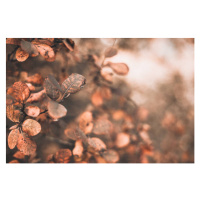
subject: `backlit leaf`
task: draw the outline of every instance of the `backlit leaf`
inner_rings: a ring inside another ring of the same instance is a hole
[[[83,112],[79,118],[79,128],[86,134],[91,133],[91,132],[93,128],[93,122],[92,124],[93,118],[92,113],[88,111],[85,111],[84,114]]]
[[[24,110],[27,115],[31,117],[37,117],[40,113],[40,108],[36,106],[26,106]]]
[[[33,75],[26,78],[26,81],[30,83],[38,85],[42,85],[43,83],[43,79],[41,75],[42,74],[37,73]]]
[[[116,55],[118,51],[117,50],[116,48],[112,47],[106,49],[104,54],[106,58],[107,57],[112,57]]]
[[[54,160],[55,158],[56,163],[68,163],[69,162],[72,155],[72,153],[70,149],[61,149],[57,152],[56,153],[54,156]]]
[[[40,123],[39,123],[36,121],[32,119],[28,119],[24,121],[22,125],[22,130],[30,136],[34,136],[36,135],[41,131],[41,127]]]
[[[7,118],[14,122],[19,122],[23,119],[24,115],[20,110],[16,109],[16,105],[15,107],[12,103],[11,105],[6,105],[6,114]]]
[[[110,134],[113,130],[113,126],[111,122],[109,120],[105,119],[100,119],[96,121],[95,120],[93,131],[94,134],[99,135],[106,134]]]
[[[48,112],[51,118],[52,117],[54,119],[58,119],[63,117],[66,116],[67,112],[67,109],[62,105],[54,101],[50,100],[48,103],[47,110],[48,108]]]
[[[129,71],[129,67],[124,63],[115,63],[109,62],[105,65],[111,67],[116,74],[121,75],[127,75]]]
[[[11,131],[8,136],[8,145],[10,149],[14,149],[17,144],[19,135],[20,134],[19,129],[15,129]]]
[[[106,161],[106,162],[110,163],[114,163],[118,162],[120,158],[119,155],[115,150],[110,149],[104,152],[103,153],[103,157]]]
[[[88,138],[88,142],[89,148],[91,148],[96,151],[104,151],[106,149],[106,145],[105,144],[101,139],[94,137],[92,138]]]

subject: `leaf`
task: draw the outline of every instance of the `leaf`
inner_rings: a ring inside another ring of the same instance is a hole
[[[8,129],[11,130],[18,128],[18,124],[12,126]]]
[[[68,138],[72,140],[76,140],[81,139],[82,141],[86,141],[87,139],[86,135],[81,131],[80,130],[76,130],[71,128],[66,128],[68,129],[65,129],[64,133],[67,137]]]
[[[37,48],[34,46],[36,45],[34,45],[30,42],[23,40],[21,42],[21,49],[28,53],[28,54],[32,56],[33,54],[33,56],[37,56],[39,54]]]
[[[103,103],[103,99],[102,95],[100,91],[100,89],[98,89],[92,94],[91,99],[91,101],[93,105],[97,106],[101,106]]]
[[[105,144],[101,139],[94,137],[92,138],[88,138],[88,142],[89,148],[91,148],[96,151],[104,151],[106,149],[106,145]]]
[[[54,156],[54,160],[55,158],[56,163],[68,163],[69,162],[72,155],[72,153],[70,149],[61,149],[57,152],[56,153]]]
[[[24,103],[28,98],[30,94],[30,91],[28,87],[25,83],[21,82],[15,82],[12,87],[7,90],[7,94],[11,95],[16,101],[20,103]]]
[[[97,120],[94,124],[93,133],[97,135],[101,135],[108,134],[112,133],[113,129],[113,124],[108,120],[104,119],[101,119]]]
[[[40,112],[40,108],[36,106],[26,106],[24,110],[27,115],[31,117],[35,117],[39,116]]]
[[[48,108],[48,112],[51,118],[52,117],[54,119],[58,119],[63,117],[66,116],[67,112],[67,109],[62,105],[54,101],[50,100],[48,103],[47,110]]]
[[[62,90],[59,84],[56,80],[52,75],[47,75],[49,76],[45,79],[44,83],[44,87],[47,94],[51,99],[56,100],[62,99]]]
[[[41,131],[41,127],[40,123],[39,123],[36,121],[32,119],[28,119],[24,121],[22,125],[22,130],[30,136],[34,136],[36,135]]]
[[[83,147],[82,140],[78,140],[75,142],[75,146],[72,152],[76,159],[77,161],[77,158],[81,158],[83,153],[84,148]]]
[[[109,67],[103,67],[100,71],[101,76],[107,81],[110,82],[112,82],[113,78],[113,70]]]
[[[42,74],[37,73],[33,75],[26,78],[26,81],[33,84],[38,85],[42,85],[43,83],[43,79],[41,75]]]
[[[110,163],[114,163],[118,162],[120,158],[119,155],[115,150],[110,149],[104,152],[103,153],[103,157],[106,161],[106,162]]]
[[[24,115],[21,111],[16,109],[16,105],[15,107],[12,103],[12,105],[6,105],[6,114],[7,118],[14,122],[19,122],[23,119]]]
[[[93,122],[92,124],[93,118],[92,113],[88,111],[86,111],[80,115],[79,120],[79,128],[86,134],[91,133],[91,132],[93,128]]]
[[[43,44],[35,44],[36,47],[41,56],[44,57],[45,60],[51,62],[55,61],[56,56],[55,55],[54,51],[49,45]]]
[[[17,101],[13,98],[15,97],[10,96],[12,95],[6,94],[6,105],[10,105],[15,103]]]
[[[117,50],[116,48],[112,47],[106,49],[104,54],[106,58],[107,57],[112,57],[116,55],[118,51]]]
[[[15,129],[11,131],[8,136],[8,145],[10,149],[14,149],[17,144],[19,135],[20,134],[19,129]]]
[[[18,151],[14,153],[13,157],[19,159],[24,159],[25,156],[22,152]]]
[[[31,155],[35,153],[36,151],[37,146],[35,142],[30,139],[27,134],[23,133],[19,135],[18,140],[17,148],[25,155]]]
[[[74,51],[75,44],[73,40],[69,39],[64,39],[62,40],[64,44],[70,51]]]
[[[19,163],[19,161],[15,159],[16,160],[12,160],[8,163]]]
[[[130,143],[130,135],[126,133],[121,133],[117,134],[117,135],[115,143],[118,148],[122,148],[126,146]]]
[[[28,53],[25,51],[20,48],[22,47],[19,47],[16,52],[16,59],[20,62],[25,62],[23,61],[27,60],[28,56],[29,58],[29,53]]]
[[[129,67],[124,63],[115,63],[109,62],[105,65],[111,67],[116,74],[121,75],[127,75],[129,71]]]
[[[66,94],[70,94],[68,93],[72,94],[77,92],[85,85],[86,81],[85,77],[79,74],[74,73],[72,74],[62,83],[61,87],[63,91]]]

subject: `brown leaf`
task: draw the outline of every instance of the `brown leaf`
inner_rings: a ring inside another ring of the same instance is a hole
[[[40,108],[36,106],[26,106],[24,110],[27,115],[31,117],[37,117],[40,113]]]
[[[13,157],[19,159],[24,159],[25,156],[22,152],[18,151],[15,153],[14,153]]]
[[[72,153],[70,149],[61,149],[57,152],[56,153],[54,156],[54,160],[55,158],[56,163],[68,163],[69,162],[72,155]]]
[[[64,133],[67,137],[68,138],[72,140],[76,140],[80,139],[85,142],[87,139],[86,135],[81,131],[77,129],[77,130],[70,128],[66,128],[68,129],[65,129]]]
[[[100,91],[100,89],[98,89],[92,94],[91,98],[92,104],[96,106],[101,106],[103,103],[103,99],[102,95]]]
[[[19,163],[19,161],[17,160],[12,160],[8,163]]]
[[[33,56],[37,56],[39,54],[37,48],[34,46],[36,45],[34,45],[30,42],[23,40],[21,40],[21,49],[28,53],[28,54],[32,56],[33,54]]]
[[[29,138],[27,134],[23,133],[19,135],[18,140],[17,148],[25,155],[31,155],[35,153],[37,147],[36,143]]]
[[[93,128],[93,122],[92,124],[93,118],[92,113],[88,111],[86,111],[80,115],[79,120],[79,128],[86,134],[92,133],[91,132]]]
[[[101,139],[94,137],[92,138],[88,138],[88,142],[89,148],[88,146],[89,150],[91,147],[92,150],[99,151],[104,151],[106,149],[106,145],[105,144]]]
[[[124,63],[115,63],[109,62],[105,65],[111,67],[116,74],[121,75],[127,75],[129,71],[129,67]]]
[[[37,73],[33,75],[26,78],[26,81],[33,84],[38,85],[42,85],[43,83],[43,79],[41,75],[42,74]]]
[[[94,124],[93,133],[97,135],[108,134],[112,133],[113,129],[113,125],[109,120],[105,119],[101,119],[97,120]]]
[[[50,116],[51,117],[54,119],[58,119],[63,117],[66,116],[67,112],[67,109],[62,105],[54,101],[50,100],[48,103],[47,110],[48,108],[48,113]]]
[[[14,122],[19,122],[23,119],[24,115],[21,111],[16,109],[16,105],[15,107],[12,103],[11,105],[6,105],[6,114],[7,118]]]
[[[45,79],[44,83],[44,87],[47,94],[51,99],[60,101],[61,99],[62,101],[62,90],[59,84],[56,80],[52,75],[47,75],[49,76]]]
[[[10,149],[14,149],[17,144],[19,135],[20,134],[19,129],[15,129],[11,131],[8,136],[8,145]]]
[[[79,74],[74,73],[72,74],[62,83],[61,87],[63,91],[66,94],[70,94],[68,93],[72,94],[77,92],[85,85],[86,81],[85,77]]]
[[[10,105],[15,103],[17,101],[13,98],[15,97],[10,96],[12,95],[6,94],[6,105]]]
[[[117,50],[116,48],[112,47],[106,49],[104,54],[106,58],[107,57],[112,57],[116,55],[118,51]]]
[[[20,103],[24,103],[28,98],[30,94],[30,91],[28,87],[25,83],[21,82],[15,82],[12,87],[7,90],[7,94],[11,95],[16,101]]]
[[[23,61],[27,60],[28,56],[29,58],[29,53],[28,53],[25,51],[20,48],[22,47],[19,47],[16,52],[16,59],[20,62],[25,62]]]
[[[20,39],[16,38],[6,38],[6,44],[20,45]]]
[[[114,163],[118,162],[120,158],[119,155],[115,150],[110,149],[104,152],[103,153],[103,157],[106,161],[106,162],[110,163]]]
[[[116,142],[115,140],[116,147],[121,148],[125,147],[126,146],[130,143],[130,135],[126,133],[119,133],[118,135],[117,133]]]
[[[41,56],[45,58],[45,60],[51,62],[55,61],[56,56],[55,55],[54,51],[49,45],[43,44],[35,44],[36,47]]]
[[[32,119],[28,119],[24,121],[22,125],[22,130],[30,136],[34,136],[36,135],[41,131],[41,127],[40,123],[39,123],[36,121]]]
[[[82,157],[83,152],[84,148],[83,147],[82,140],[78,140],[75,142],[75,146],[72,152],[77,162],[77,159]]]
[[[18,128],[18,124],[12,126],[8,129],[11,130]]]
[[[46,97],[46,93],[45,90],[46,89],[42,90],[41,91],[36,93],[32,93],[28,99],[27,99],[26,103],[30,103],[36,101],[40,101]]]

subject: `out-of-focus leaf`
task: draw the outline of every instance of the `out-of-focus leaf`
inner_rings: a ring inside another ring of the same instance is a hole
[[[17,144],[19,135],[20,134],[19,129],[15,129],[11,131],[8,136],[8,145],[10,149],[14,149]]]
[[[56,153],[54,156],[54,160],[55,158],[56,163],[68,163],[69,162],[72,155],[72,153],[70,149],[61,149],[57,152]]]
[[[26,106],[24,110],[27,115],[31,117],[37,117],[40,113],[40,108],[36,106]]]
[[[25,156],[22,152],[18,151],[14,153],[13,157],[19,159],[24,159]]]
[[[31,155],[35,153],[37,146],[35,142],[30,139],[26,133],[23,133],[19,135],[18,140],[17,147],[19,150],[20,151],[25,155]]]
[[[34,46],[36,45],[34,45],[30,42],[23,40],[21,40],[21,49],[28,53],[28,54],[32,56],[32,55],[37,56],[39,54],[37,48]]]
[[[74,73],[72,74],[62,83],[61,87],[63,91],[66,94],[70,94],[68,93],[72,94],[77,92],[85,85],[86,81],[85,77],[79,74]]]
[[[59,84],[56,80],[52,75],[47,75],[49,76],[45,79],[44,83],[44,87],[47,94],[51,99],[56,100],[61,99],[62,97],[62,90]]]
[[[75,142],[75,146],[72,152],[73,152],[73,154],[77,162],[77,158],[81,158],[84,148],[83,147],[82,140],[78,140]]]
[[[74,51],[75,44],[73,40],[69,39],[64,39],[62,40],[64,44],[70,51]]]
[[[52,117],[54,119],[58,119],[63,117],[66,116],[67,112],[67,109],[62,105],[54,101],[50,100],[48,103],[47,110],[48,108],[48,112],[51,118]]]
[[[109,62],[105,65],[111,67],[116,74],[121,75],[127,75],[129,71],[129,67],[124,63],[115,63]]]
[[[25,62],[23,61],[27,60],[28,56],[29,58],[29,53],[28,53],[25,51],[20,48],[22,47],[19,47],[16,52],[16,59],[20,62]]]
[[[41,75],[42,74],[37,73],[33,75],[26,78],[26,81],[33,84],[38,85],[42,85],[43,83],[43,79]]]
[[[16,38],[6,38],[6,44],[20,45],[20,39]]]
[[[34,136],[38,134],[41,130],[41,125],[36,121],[32,119],[28,119],[24,121],[22,125],[22,130],[30,136]]]
[[[93,128],[93,122],[92,124],[93,118],[92,113],[90,111],[86,111],[80,115],[79,120],[79,128],[86,134],[91,133],[91,132]]]
[[[105,119],[101,119],[97,120],[94,124],[93,133],[97,135],[108,134],[112,133],[113,129],[113,125],[109,120]]]
[[[106,49],[104,54],[106,58],[107,57],[112,57],[116,55],[118,51],[117,50],[116,48],[112,47]]]
[[[87,138],[85,134],[81,131],[77,129],[76,129],[69,128],[65,129],[64,133],[67,137],[68,138],[72,140],[78,140],[81,139],[84,143],[87,139]]]
[[[94,137],[92,138],[88,138],[88,143],[89,147],[88,145],[89,150],[92,149],[90,150],[94,150],[98,152],[100,151],[104,151],[106,149],[106,145],[105,144],[101,139]]]
[[[16,105],[15,107],[12,103],[11,105],[6,105],[6,114],[7,118],[14,122],[19,122],[23,119],[24,115],[20,110],[16,109]]]
[[[126,133],[121,133],[117,134],[117,135],[115,143],[118,148],[122,148],[126,146],[130,143],[130,135]]]
[[[100,89],[98,89],[92,94],[91,99],[91,101],[93,105],[97,106],[101,106],[103,103],[103,99],[102,95],[100,91]]]
[[[120,158],[119,155],[115,150],[110,149],[104,152],[103,153],[103,157],[106,161],[106,162],[110,163],[114,163],[118,162]]]
[[[106,81],[111,82],[112,82],[113,78],[113,70],[109,67],[103,67],[100,72],[101,75]]]

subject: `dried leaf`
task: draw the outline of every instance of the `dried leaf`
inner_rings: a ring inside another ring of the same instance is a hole
[[[92,122],[93,120],[92,113],[88,111],[87,111],[83,113],[82,113],[79,118],[79,128],[86,134],[92,133],[91,132],[93,128],[93,124]]]
[[[7,90],[7,94],[11,95],[16,101],[20,103],[24,103],[28,98],[30,94],[30,91],[28,87],[25,83],[21,82],[15,82],[12,87]]]
[[[129,71],[129,67],[124,63],[115,63],[109,62],[105,65],[111,67],[116,74],[121,75],[127,75]]]
[[[65,129],[64,133],[67,137],[68,138],[72,140],[76,140],[80,139],[85,142],[87,139],[86,135],[81,131],[77,129],[77,130],[70,128],[66,128],[68,129]]]
[[[72,153],[70,149],[61,149],[57,152],[56,153],[54,156],[54,160],[55,158],[56,163],[68,163],[69,162],[72,155]]]
[[[24,159],[25,156],[22,152],[18,151],[15,153],[14,153],[13,157],[19,159]]]
[[[62,90],[59,84],[56,80],[52,75],[47,75],[49,76],[45,79],[44,83],[44,87],[47,94],[51,99],[56,100],[62,100]]]
[[[12,160],[8,163],[19,163],[19,161],[17,160]]]
[[[23,61],[27,60],[28,56],[29,58],[29,53],[28,53],[25,51],[20,48],[22,47],[19,47],[16,52],[16,59],[20,62],[25,62]]]
[[[130,143],[130,135],[126,133],[119,133],[118,135],[117,133],[116,142],[115,140],[116,147],[121,148],[125,147],[126,146]]]
[[[21,49],[28,53],[28,54],[32,56],[33,54],[33,56],[37,56],[39,54],[37,48],[34,46],[36,45],[34,45],[30,42],[23,40],[21,42]]]
[[[92,138],[88,138],[88,143],[89,147],[88,147],[90,151],[90,148],[93,150],[100,152],[98,151],[104,151],[106,149],[106,145],[105,144],[101,139],[94,137]]]
[[[77,162],[77,158],[81,158],[83,153],[84,148],[83,147],[82,140],[78,140],[75,142],[75,146],[72,152]]]
[[[14,122],[19,122],[23,119],[24,115],[21,111],[16,109],[16,105],[15,107],[12,103],[11,105],[6,105],[6,114],[7,118]]]
[[[18,124],[12,126],[8,129],[11,130],[18,128]]]
[[[36,143],[29,138],[27,134],[23,133],[19,135],[18,140],[17,148],[25,155],[31,155],[35,153],[37,147]]]
[[[113,125],[109,120],[105,119],[101,119],[97,120],[94,124],[93,133],[97,135],[108,134],[112,133],[113,129]]]
[[[98,89],[92,94],[91,98],[92,104],[96,106],[101,106],[103,103],[103,99],[102,95],[100,91],[100,89]]]
[[[35,44],[36,47],[41,56],[45,58],[45,60],[51,62],[55,61],[56,56],[55,55],[54,51],[49,45],[43,44]]]
[[[37,117],[40,113],[40,108],[36,106],[26,106],[24,110],[27,115],[31,117]]]
[[[40,101],[46,97],[46,93],[45,90],[46,89],[42,90],[41,91],[36,93],[32,93],[28,99],[27,99],[26,103],[30,103],[36,101]]]
[[[8,145],[10,149],[14,149],[17,144],[19,135],[20,134],[19,129],[15,129],[11,131],[8,136]]]
[[[22,125],[22,130],[30,136],[34,136],[38,134],[41,130],[41,125],[36,121],[32,119],[28,119],[24,121]]]
[[[50,116],[51,117],[54,119],[58,119],[63,117],[66,116],[67,112],[67,109],[62,105],[54,101],[50,100],[48,103],[47,110],[48,108],[48,113]]]
[[[85,85],[86,81],[85,77],[79,74],[74,73],[72,74],[63,82],[61,87],[63,91],[66,94],[70,94],[68,93],[72,94],[77,92]]]
[[[41,75],[42,74],[37,73],[33,75],[26,78],[26,81],[33,84],[38,85],[42,85],[43,83],[43,79]]]
[[[117,50],[116,48],[112,47],[106,49],[104,54],[106,58],[107,57],[112,57],[116,55],[118,51]]]
[[[12,95],[6,94],[6,105],[10,105],[15,103],[17,101],[13,98],[15,97],[10,96]]]
[[[110,149],[104,152],[103,153],[103,157],[106,161],[106,162],[110,163],[114,163],[118,162],[120,158],[119,155],[115,150]]]

